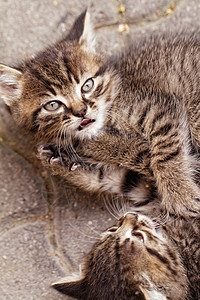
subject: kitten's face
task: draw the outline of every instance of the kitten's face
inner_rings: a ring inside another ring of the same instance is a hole
[[[96,243],[87,258],[83,272],[83,277],[77,281],[73,280],[67,282],[63,281],[55,284],[54,287],[64,293],[75,297],[79,299],[113,299],[149,299],[153,300],[158,299],[164,300],[165,299],[185,299],[186,291],[186,276],[179,257],[175,249],[170,240],[165,238],[160,231],[157,231],[155,225],[149,218],[136,214],[128,213],[119,220],[117,224],[109,229],[101,235],[100,241]]]
[[[92,34],[89,29],[90,26],[88,18],[88,14],[83,13],[76,21],[68,37],[63,41],[41,53],[33,59],[26,62],[22,67],[20,71],[3,66],[0,67],[0,92],[3,99],[10,108],[17,123],[26,128],[35,132],[42,139],[51,142],[59,143],[67,140],[72,137],[80,139],[90,138],[98,134],[99,130],[103,127],[107,112],[113,100],[116,80],[116,76],[110,68],[103,65],[102,61],[94,54],[92,43],[93,39]]]

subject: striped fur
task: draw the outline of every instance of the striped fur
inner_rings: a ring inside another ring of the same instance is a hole
[[[161,227],[145,216],[138,214],[129,212],[119,219],[116,225],[106,230],[101,236],[99,241],[95,243],[91,251],[87,256],[83,264],[82,273],[72,279],[72,277],[65,278],[53,284],[53,287],[63,293],[74,297],[78,299],[91,300],[96,299],[113,300],[117,300],[121,299],[126,300],[132,299],[137,300],[180,300],[199,299],[200,287],[199,269],[200,265],[200,252],[199,248],[200,240],[198,233],[200,229],[200,219],[192,220],[188,222],[184,220],[171,218],[165,226]]]
[[[106,169],[124,168],[147,178],[155,185],[162,203],[162,207],[166,212],[185,217],[196,216],[200,210],[200,190],[195,178],[199,165],[198,157],[200,144],[199,132],[200,124],[200,103],[199,99],[200,91],[200,44],[198,35],[191,35],[161,36],[148,38],[139,42],[134,42],[128,50],[118,56],[114,56],[105,61],[98,57],[93,47],[95,39],[89,21],[89,16],[85,11],[75,22],[67,37],[53,46],[40,53],[34,58],[27,61],[16,70],[5,66],[0,66],[0,91],[3,99],[10,108],[17,123],[33,132],[39,144],[49,144],[68,152],[71,162],[76,162],[81,158],[84,163],[95,164]],[[125,192],[126,175],[125,180],[116,189]],[[91,187],[86,178],[80,185]],[[69,172],[66,171],[65,177],[69,177]],[[98,183],[95,190],[100,190]]]
[[[1,97],[9,107],[17,123],[34,134],[38,143],[48,145],[40,148],[40,156],[46,166],[50,166],[53,172],[88,190],[108,192],[126,196],[135,201],[136,206],[151,204],[155,207],[159,205],[155,197],[162,200],[162,207],[166,212],[185,217],[198,215],[200,208],[200,193],[195,176],[199,167],[198,157],[200,145],[200,97],[200,45],[198,36],[160,36],[133,43],[126,52],[105,61],[96,54],[94,48],[94,35],[91,30],[88,15],[84,12],[75,22],[67,37],[15,69],[0,65],[0,89]],[[197,217],[189,225],[183,219],[179,218],[163,227],[161,234],[157,233],[146,217],[127,215],[96,244],[86,260],[83,278],[78,281],[64,282],[55,285],[56,288],[78,298],[95,299],[106,299],[187,299],[187,285],[186,274],[192,286],[191,299],[199,296],[199,222],[196,228]]]

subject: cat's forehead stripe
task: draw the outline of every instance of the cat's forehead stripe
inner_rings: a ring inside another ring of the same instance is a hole
[[[48,89],[55,97],[57,93],[56,92],[53,86],[61,88],[63,86],[56,84],[57,83],[51,81],[45,77],[43,73],[40,72],[34,68],[30,66],[29,65],[29,70],[38,80],[42,82],[47,89]]]
[[[72,68],[70,65],[69,61],[65,58],[63,60],[65,65],[69,81],[72,83],[72,77],[73,77],[78,85],[80,82],[78,75],[79,74],[74,73],[77,72],[73,69]]]
[[[164,264],[165,264],[170,271],[174,276],[177,276],[177,271],[172,268],[168,259],[160,254],[159,252],[154,249],[147,247],[146,246],[146,250],[152,255],[156,257]]]
[[[154,249],[147,247],[146,246],[146,250],[152,255],[158,258],[161,262],[165,264],[169,264],[169,261],[164,257],[159,254],[159,252],[158,252]]]
[[[31,132],[32,130],[33,132],[38,130],[39,127],[38,126],[36,123],[38,115],[41,110],[41,108],[37,109],[37,110],[33,112],[32,116],[31,120],[32,119],[31,125],[32,124],[31,128]]]
[[[97,77],[103,74],[103,72],[104,74],[107,69],[107,67],[108,66],[104,65],[102,66],[101,66],[95,74],[94,76]]]

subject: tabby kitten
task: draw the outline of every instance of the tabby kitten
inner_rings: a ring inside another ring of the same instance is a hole
[[[18,124],[33,132],[40,144],[52,145],[51,149],[58,148],[59,152],[65,151],[71,162],[95,164],[100,175],[98,181],[94,182],[92,189],[98,190],[101,183],[102,172],[101,167],[123,173],[125,178],[123,182],[116,180],[120,186],[116,188],[123,193],[123,188],[127,179],[127,172],[129,180],[136,173],[154,183],[162,202],[162,207],[168,212],[183,216],[194,216],[200,211],[200,190],[194,179],[199,162],[194,152],[198,154],[200,145],[199,131],[200,125],[200,103],[199,99],[200,91],[200,43],[196,36],[186,38],[180,35],[173,37],[165,36],[144,40],[131,46],[126,52],[105,61],[96,54],[94,48],[95,41],[88,13],[84,12],[75,22],[68,36],[53,46],[40,53],[33,59],[28,60],[22,65],[15,69],[0,65],[0,92],[5,103],[9,106],[14,118]],[[79,185],[84,185],[90,189],[91,185],[85,175],[82,183],[77,182],[85,172],[79,168],[74,172],[68,172],[66,167],[66,176]],[[57,174],[62,169],[58,164]],[[43,151],[40,154],[43,159]]]
[[[190,300],[199,300],[200,290],[200,218],[193,219],[188,222],[182,219],[172,219],[165,226],[161,227],[146,216],[134,213],[128,213],[119,219],[116,225],[110,228],[103,233],[95,244],[90,252],[86,257],[82,267],[82,274],[75,274],[53,284],[54,288],[63,293],[79,299],[90,300],[128,300],[132,299],[137,300]]]

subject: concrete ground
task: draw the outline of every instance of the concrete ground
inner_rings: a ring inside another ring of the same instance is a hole
[[[112,223],[113,218],[106,209],[103,199],[94,195],[90,195],[69,186],[59,178],[50,176],[47,171],[42,169],[35,157],[31,138],[16,127],[1,100],[0,103],[0,244],[0,300],[19,300],[68,299],[49,287],[51,283],[63,276],[77,270],[82,257],[91,247],[96,238],[98,233],[107,227]],[[96,31],[100,51],[111,54],[126,45],[131,38],[136,39],[144,35],[148,35],[155,31],[175,31],[185,29],[192,31],[200,27],[200,0],[178,0],[174,1],[166,0],[111,0],[107,1],[61,0],[56,1],[48,0],[20,0],[0,0],[0,62],[11,66],[34,54],[66,34],[76,16],[87,6],[91,5],[91,12]]]

